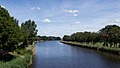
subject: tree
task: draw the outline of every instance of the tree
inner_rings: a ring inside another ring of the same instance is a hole
[[[3,8],[0,6],[0,50],[8,51],[12,51],[17,48],[19,43],[23,41],[23,38],[21,30],[19,26],[15,24],[17,23],[16,22],[15,19],[10,16],[7,10]]]
[[[28,20],[29,21],[24,21],[26,22],[21,24],[21,29],[22,29],[26,39],[26,43],[28,44],[28,43],[32,44],[35,39],[36,34],[37,36],[37,32],[38,30],[36,28],[37,26],[34,21]],[[28,40],[28,41],[27,42],[27,40]]]
[[[116,46],[117,44],[118,42],[119,44],[120,38],[119,40],[120,37],[120,27],[116,25],[108,25],[104,28],[103,28],[99,31],[101,35],[102,40],[106,42],[103,43],[106,43],[107,46],[109,42],[110,46],[111,48],[114,43],[114,47],[118,47]]]
[[[84,43],[88,43],[86,44],[93,43],[94,44],[98,42],[100,43],[103,42],[104,43],[103,46],[112,47],[113,46],[117,48],[119,43],[119,48],[120,46],[120,27],[116,25],[108,25],[106,26],[97,32],[85,32],[87,31],[83,32],[78,32],[74,33],[70,36],[64,35],[63,40],[66,41],[70,41]]]
[[[64,34],[63,40],[66,41],[71,41],[71,36],[65,35]]]
[[[43,41],[50,40],[61,40],[61,38],[60,37],[50,36],[42,36],[38,35],[37,38],[36,42],[37,41],[40,41],[45,40]]]

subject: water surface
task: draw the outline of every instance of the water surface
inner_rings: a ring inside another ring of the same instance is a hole
[[[33,68],[120,68],[120,56],[118,56],[102,52],[90,49],[83,48],[69,45],[61,43],[58,41],[48,41],[44,42],[40,42],[36,44],[36,52],[35,56],[33,60]]]

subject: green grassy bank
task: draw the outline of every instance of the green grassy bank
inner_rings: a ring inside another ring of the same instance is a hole
[[[32,45],[27,46],[29,47],[19,50],[15,50],[14,52],[10,52],[10,54],[15,56],[12,60],[8,61],[0,61],[0,68],[30,68],[30,67],[32,63],[32,59],[33,53],[35,50],[34,51],[34,46]]]
[[[68,41],[60,41],[60,42],[71,45],[82,47],[92,49],[103,51],[112,53],[116,54],[120,54],[120,48],[116,48],[103,46],[103,44],[102,43],[98,43],[94,44],[90,43],[89,44],[85,43],[74,42]]]

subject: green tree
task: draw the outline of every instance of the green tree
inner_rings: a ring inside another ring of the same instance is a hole
[[[15,19],[10,16],[7,10],[3,8],[0,6],[0,50],[9,51],[11,51],[17,48],[19,43],[23,41],[23,38],[22,33],[20,28],[16,23]]]
[[[116,47],[116,48],[120,47],[120,27],[116,25],[108,25],[106,26],[97,32],[85,32],[87,31],[83,32],[78,32],[74,33],[70,36],[64,35],[63,40],[66,41],[71,41],[75,42],[88,43],[86,44],[93,43],[94,44],[99,42],[100,43],[104,42],[102,43],[104,43],[103,46],[112,47]]]
[[[21,24],[21,29],[22,29],[26,39],[25,42],[25,43],[29,44],[28,43],[32,44],[35,39],[36,34],[37,36],[37,32],[38,30],[36,28],[37,26],[34,21],[28,20],[29,21],[24,21],[26,22]]]
[[[71,40],[71,36],[67,35],[64,35],[63,38],[64,41],[71,41],[72,39]]]
[[[114,43],[114,47],[117,47],[117,43],[119,43],[120,39],[120,27],[116,25],[108,25],[106,26],[104,27],[106,28],[103,28],[99,31],[101,35],[102,40],[103,40],[105,45],[108,45],[109,42],[110,46],[111,48]]]

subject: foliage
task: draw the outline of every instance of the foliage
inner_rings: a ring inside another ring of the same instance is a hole
[[[36,28],[37,26],[34,21],[28,20],[29,21],[24,21],[26,22],[21,24],[21,28],[23,31],[26,39],[26,43],[28,43],[32,44],[35,39],[36,34],[37,36],[37,32],[38,30]]]
[[[47,40],[61,40],[61,38],[60,37],[48,36],[49,37],[45,36],[37,36],[36,39],[36,41]]]
[[[0,68],[26,68],[26,66],[29,62],[29,61],[31,54],[32,56],[31,51],[27,50],[28,51],[22,49],[25,49],[27,47],[28,43],[32,43],[35,39],[34,37],[35,37],[37,33],[37,29],[36,28],[37,26],[34,21],[28,20],[29,21],[25,21],[25,23],[22,23],[21,27],[18,25],[19,21],[15,18],[10,16],[9,12],[4,8],[0,6],[0,62],[1,60],[0,64]]]
[[[9,15],[8,11],[5,9],[1,7],[0,8],[0,50],[7,51],[11,51],[17,48],[17,45],[21,42],[23,42],[24,37],[22,36],[22,32],[20,28],[17,23],[19,23],[15,20],[17,19],[15,19]]]
[[[70,36],[66,35],[64,35],[63,40],[65,41],[69,41],[78,42],[90,44],[89,43],[95,44],[98,43],[103,43],[103,46],[109,47],[113,47],[117,48],[120,47],[120,27],[116,25],[108,25],[106,26],[98,31],[99,32],[85,32],[87,31],[83,32],[79,32],[75,33]]]
[[[17,57],[13,59],[12,60],[7,62],[1,61],[0,62],[0,68],[27,68],[27,66],[30,61],[31,56],[32,52],[33,51],[26,51],[25,49],[21,49],[20,52],[22,53],[23,57]]]
[[[120,43],[120,27],[116,25],[110,25],[106,26],[106,27],[101,29],[100,31],[101,39],[102,39],[101,42],[102,40],[105,44],[104,45],[108,46],[107,42],[108,43],[109,43],[111,47],[114,43],[115,47],[116,47],[117,43]]]

